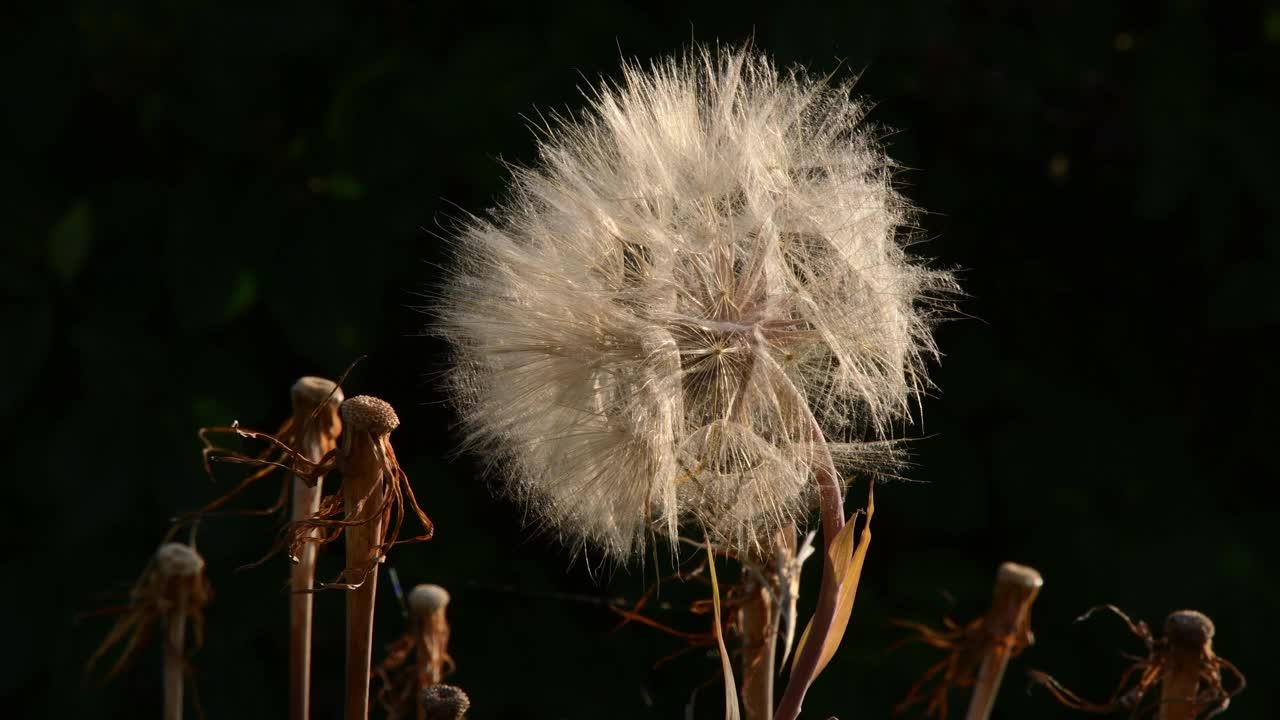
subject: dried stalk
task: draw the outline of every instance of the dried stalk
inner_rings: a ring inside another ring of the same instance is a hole
[[[292,445],[301,443],[292,419],[275,435],[237,425],[201,429],[207,470],[214,461],[241,464],[258,468],[232,491],[199,513],[212,510],[257,480],[277,469],[284,469],[307,485],[318,485],[319,479],[337,469],[343,477],[341,492],[321,497],[317,511],[287,524],[270,550],[250,567],[257,567],[283,549],[294,562],[300,562],[305,549],[346,537],[346,567],[333,582],[318,584],[319,589],[335,588],[352,591],[347,600],[347,625],[346,712],[349,719],[362,720],[367,717],[374,603],[378,566],[394,545],[431,540],[434,533],[433,523],[418,505],[408,478],[399,464],[388,436],[400,424],[392,407],[378,398],[360,396],[343,401],[338,412],[345,427],[339,446],[316,461]],[[228,434],[268,444],[266,451],[254,457],[216,445],[211,437]],[[421,535],[401,540],[399,535],[407,512],[415,516],[425,531]]]
[[[448,651],[450,631],[446,616],[446,609],[450,600],[449,592],[437,585],[423,584],[415,587],[409,595],[408,604],[413,622],[418,648],[418,686],[425,688],[440,683],[447,674],[453,671],[454,663]]]
[[[1204,708],[1199,690],[1206,658],[1213,658],[1212,641],[1215,629],[1210,619],[1202,613],[1192,610],[1180,610],[1167,615],[1164,630],[1167,656],[1163,666],[1158,720],[1195,720]]]
[[[1083,621],[1099,610],[1109,610],[1124,622],[1132,634],[1142,640],[1147,650],[1146,657],[1133,657],[1134,662],[1124,673],[1107,701],[1100,703],[1084,699],[1044,672],[1032,670],[1029,675],[1032,681],[1045,687],[1058,702],[1070,708],[1096,714],[1107,714],[1125,711],[1133,717],[1149,714],[1151,702],[1144,702],[1157,684],[1161,686],[1157,715],[1160,720],[1207,720],[1227,710],[1231,700],[1245,688],[1246,678],[1231,662],[1217,655],[1212,646],[1214,627],[1210,619],[1197,611],[1187,610],[1175,611],[1166,618],[1164,638],[1156,638],[1145,621],[1134,621],[1113,605],[1103,605],[1091,609],[1076,621]],[[1224,671],[1235,681],[1229,690],[1224,681]]]
[[[186,671],[185,642],[187,617],[192,607],[194,586],[200,582],[204,566],[204,559],[190,546],[178,543],[166,543],[160,547],[155,556],[155,569],[157,574],[168,581],[172,591],[169,595],[168,609],[165,614],[166,640],[163,653],[163,716],[165,720],[181,720],[184,706],[184,680]]]
[[[389,720],[402,720],[411,716],[423,720],[425,711],[420,700],[422,691],[442,682],[445,677],[454,671],[454,662],[448,651],[450,631],[445,612],[451,596],[445,589],[437,585],[423,584],[415,587],[408,595],[409,623],[405,633],[388,647],[387,656],[375,671],[382,683],[378,696],[379,702],[387,711]]]
[[[186,647],[186,627],[191,622],[196,649],[203,643],[204,609],[212,594],[203,573],[204,561],[192,546],[166,541],[157,549],[130,593],[128,606],[92,613],[121,615],[87,663],[86,672],[91,673],[99,660],[112,648],[118,645],[123,647],[105,678],[111,679],[129,664],[157,627],[165,629],[162,646],[163,714],[165,720],[181,720],[184,701],[184,678],[189,669]]]
[[[1005,561],[999,568],[994,588],[992,604],[984,623],[986,638],[985,649],[966,716],[966,720],[986,720],[990,717],[1009,658],[1034,642],[1030,629],[1030,611],[1043,582],[1039,572],[1032,568]]]
[[[340,450],[340,461],[344,476],[342,485],[345,516],[350,524],[345,528],[346,566],[344,573],[350,582],[347,599],[346,680],[345,716],[347,720],[365,720],[368,716],[373,627],[377,581],[377,565],[381,562],[391,506],[386,500],[386,485],[393,480],[382,476],[388,469],[389,435],[400,423],[391,405],[384,401],[368,396],[358,396],[341,403],[341,417],[346,426]]]
[[[949,694],[952,689],[974,687],[967,718],[982,719],[989,717],[1007,662],[1035,642],[1030,627],[1030,609],[1042,583],[1039,573],[1031,568],[1006,562],[998,570],[991,607],[984,615],[962,626],[949,619],[944,620],[944,628],[936,629],[917,622],[895,620],[894,624],[914,631],[913,640],[947,652],[945,656],[925,671],[894,710],[896,716],[914,705],[923,702],[925,716],[946,720],[949,712]]]
[[[203,610],[211,594],[203,574],[204,561],[191,547],[180,543],[166,542],[154,554],[130,594],[130,604],[124,608],[110,609],[104,613],[122,614],[102,643],[88,661],[86,671],[91,672],[96,664],[112,646],[122,645],[122,651],[106,676],[109,680],[126,667],[158,626],[165,629],[162,647],[163,714],[166,720],[181,718],[183,706],[184,676],[188,669],[185,644],[187,620],[192,620],[197,648],[203,641]]]
[[[174,605],[165,619],[167,634],[163,655],[163,716],[165,720],[181,720],[183,714],[184,696],[184,673],[183,660],[185,653],[185,612],[190,599],[186,587],[177,587]]]
[[[313,595],[309,592],[313,589],[317,547],[308,541],[300,550],[297,563],[291,567],[289,691],[289,717],[293,720],[307,720],[309,716]],[[338,407],[343,401],[343,393],[336,383],[324,378],[304,376],[292,386],[292,425],[297,431],[297,450],[302,456],[317,464],[336,447],[341,428]],[[292,488],[291,521],[297,522],[313,516],[318,512],[323,491],[323,474],[307,477],[294,474],[290,481]],[[303,537],[315,537],[319,532],[313,529]]]

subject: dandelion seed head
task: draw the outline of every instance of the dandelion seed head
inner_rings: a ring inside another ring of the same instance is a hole
[[[762,532],[804,517],[814,501],[813,453],[829,451],[843,459],[869,458],[898,421],[909,418],[912,401],[927,385],[922,361],[936,352],[929,330],[940,299],[955,287],[950,276],[909,259],[903,245],[912,210],[891,186],[892,165],[862,121],[866,106],[849,98],[849,85],[832,85],[798,71],[782,72],[750,50],[695,51],[645,67],[629,64],[620,83],[600,86],[581,115],[555,118],[540,133],[538,163],[514,170],[509,197],[488,219],[469,219],[456,238],[458,262],[440,302],[438,331],[452,342],[457,361],[450,380],[470,445],[491,459],[509,492],[526,502],[538,520],[570,542],[623,559],[639,551],[650,534],[674,537],[682,523],[694,523],[715,541],[742,549]]]

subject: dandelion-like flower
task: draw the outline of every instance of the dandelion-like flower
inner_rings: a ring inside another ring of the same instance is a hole
[[[157,550],[131,592],[129,606],[105,610],[100,614],[120,614],[119,618],[107,636],[88,661],[86,671],[92,671],[96,665],[114,646],[122,648],[106,678],[113,678],[127,666],[150,638],[157,627],[169,626],[165,653],[167,666],[182,669],[187,661],[183,644],[185,625],[190,622],[195,638],[194,644],[197,649],[204,643],[204,610],[212,595],[211,587],[204,574],[205,560],[190,545],[174,542],[164,542]]]
[[[538,165],[515,170],[508,200],[487,219],[465,221],[456,243],[459,259],[441,300],[439,330],[454,346],[457,361],[451,380],[470,444],[493,460],[510,491],[527,502],[539,521],[575,545],[596,547],[619,559],[636,553],[650,533],[671,537],[689,520],[719,544],[741,548],[755,544],[759,533],[798,519],[813,505],[815,452],[847,466],[881,448],[896,420],[909,417],[912,398],[926,386],[921,360],[935,352],[928,328],[939,299],[953,288],[951,277],[910,260],[903,247],[911,209],[890,185],[893,167],[862,122],[866,106],[850,99],[848,85],[832,85],[798,71],[780,72],[764,57],[742,51],[697,51],[647,67],[627,66],[622,83],[602,85],[580,116],[554,117],[540,135]]]

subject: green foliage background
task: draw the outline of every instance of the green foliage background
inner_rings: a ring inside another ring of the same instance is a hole
[[[105,690],[82,683],[81,665],[108,626],[104,619],[74,622],[75,613],[117,602],[176,511],[195,507],[219,492],[201,474],[195,428],[232,421],[272,428],[287,412],[287,389],[298,374],[335,374],[365,353],[347,389],[386,397],[401,411],[397,448],[439,533],[432,544],[401,549],[392,560],[406,582],[438,581],[452,590],[457,682],[473,693],[476,718],[674,718],[700,682],[699,717],[717,717],[716,663],[700,649],[654,669],[680,643],[644,627],[621,629],[595,599],[638,596],[655,570],[573,563],[551,538],[523,534],[520,507],[490,497],[473,458],[450,459],[452,416],[438,389],[444,349],[422,335],[424,295],[438,279],[449,218],[491,206],[507,175],[499,161],[531,161],[531,136],[521,115],[580,106],[580,89],[627,57],[653,58],[697,41],[753,42],[779,60],[842,76],[857,72],[904,173],[904,192],[928,211],[920,252],[964,269],[968,316],[939,330],[945,360],[915,436],[913,481],[880,488],[875,543],[846,646],[812,692],[805,717],[883,718],[934,656],[920,648],[893,651],[889,618],[968,619],[983,608],[997,562],[1010,558],[1039,567],[1047,581],[1034,615],[1038,644],[1015,663],[997,717],[1065,717],[1042,692],[1026,693],[1020,670],[1045,668],[1090,697],[1104,697],[1136,643],[1116,621],[1070,622],[1090,605],[1111,601],[1156,624],[1173,608],[1198,607],[1218,621],[1217,648],[1256,680],[1226,717],[1276,717],[1275,659],[1266,644],[1280,610],[1280,584],[1264,548],[1273,546],[1274,353],[1264,348],[1280,327],[1280,143],[1275,92],[1280,74],[1280,8],[1259,3],[953,2],[739,3],[717,7],[674,3],[487,6],[479,3],[157,3],[102,0],[0,10],[5,117],[0,268],[5,488],[5,644],[0,689],[22,718],[132,718],[158,715],[159,670],[154,652]],[[284,716],[285,561],[233,575],[272,540],[269,522],[229,519],[200,530],[217,593],[197,678],[207,718],[276,718]],[[339,717],[342,596],[318,597],[316,718]],[[400,629],[394,597],[382,596],[381,639]],[[658,619],[698,630],[703,620],[669,610]]]

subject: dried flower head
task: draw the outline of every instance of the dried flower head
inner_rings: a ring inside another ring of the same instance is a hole
[[[216,503],[220,504],[252,482],[279,468],[290,471],[302,484],[313,487],[335,470],[343,474],[343,491],[322,497],[315,512],[285,525],[278,540],[262,558],[244,567],[258,567],[282,549],[297,563],[305,547],[329,544],[350,529],[362,528],[372,532],[372,546],[367,558],[347,566],[333,583],[321,583],[320,588],[336,587],[351,590],[363,584],[393,546],[430,540],[434,534],[434,525],[418,504],[407,474],[400,466],[389,437],[401,422],[390,404],[378,398],[363,395],[342,400],[333,417],[342,419],[332,427],[344,427],[340,446],[333,447],[318,460],[313,460],[289,444],[286,437],[241,427],[237,422],[227,427],[201,428],[206,470],[210,474],[213,460],[258,466],[258,470]],[[266,442],[269,451],[254,458],[216,444],[210,438],[223,433]],[[405,540],[399,537],[407,512],[415,516],[425,532]]]
[[[102,658],[114,647],[120,648],[117,658],[104,678],[109,680],[123,670],[152,636],[157,626],[173,623],[189,623],[194,633],[194,646],[196,650],[203,644],[204,610],[213,594],[204,573],[205,561],[191,545],[167,541],[157,549],[130,593],[129,603],[126,607],[109,609],[93,614],[116,614],[120,616],[106,637],[90,658],[86,666],[86,673],[91,673]],[[176,653],[184,656],[177,659],[185,666],[186,660],[183,649],[166,647],[165,654]]]
[[[1063,706],[1091,714],[1109,714],[1127,711],[1132,718],[1157,715],[1163,720],[1207,720],[1226,712],[1232,699],[1245,689],[1246,679],[1235,665],[1215,653],[1212,642],[1215,630],[1213,622],[1204,614],[1194,610],[1180,610],[1169,614],[1165,621],[1163,637],[1157,638],[1145,621],[1134,621],[1114,605],[1103,605],[1090,609],[1076,621],[1083,621],[1099,610],[1110,611],[1124,622],[1132,634],[1143,641],[1147,652],[1145,657],[1129,656],[1133,661],[1106,702],[1091,702],[1074,693],[1048,674],[1040,671],[1029,671],[1031,681],[1045,687]],[[1228,689],[1223,675],[1230,676],[1232,688]],[[1153,691],[1158,684],[1161,688],[1158,695]]]
[[[420,701],[423,712],[421,716],[422,720],[462,720],[470,707],[471,701],[465,692],[456,686],[438,684],[425,689],[421,693]]]
[[[459,261],[441,302],[439,331],[453,343],[458,361],[451,380],[471,444],[503,466],[509,490],[529,504],[543,524],[576,545],[593,545],[620,559],[637,552],[649,532],[675,537],[679,523],[692,519],[716,542],[735,548],[753,544],[759,533],[796,519],[811,507],[815,493],[810,457],[821,442],[844,463],[864,458],[909,410],[913,396],[925,386],[921,358],[935,353],[928,329],[936,298],[952,289],[952,279],[908,259],[901,234],[911,210],[891,187],[891,165],[862,121],[866,106],[850,100],[848,84],[833,86],[797,71],[780,72],[764,57],[741,51],[697,51],[645,67],[627,66],[621,84],[603,84],[580,117],[555,117],[540,137],[538,166],[514,171],[510,197],[488,220],[470,219],[457,240]]]
[[[442,586],[431,584],[417,585],[407,596],[409,622],[403,634],[387,647],[387,657],[372,670],[380,678],[382,685],[376,696],[391,720],[416,716],[415,707],[420,706],[424,691],[438,684],[455,669],[455,663],[448,651],[450,628],[445,614],[451,596]]]

